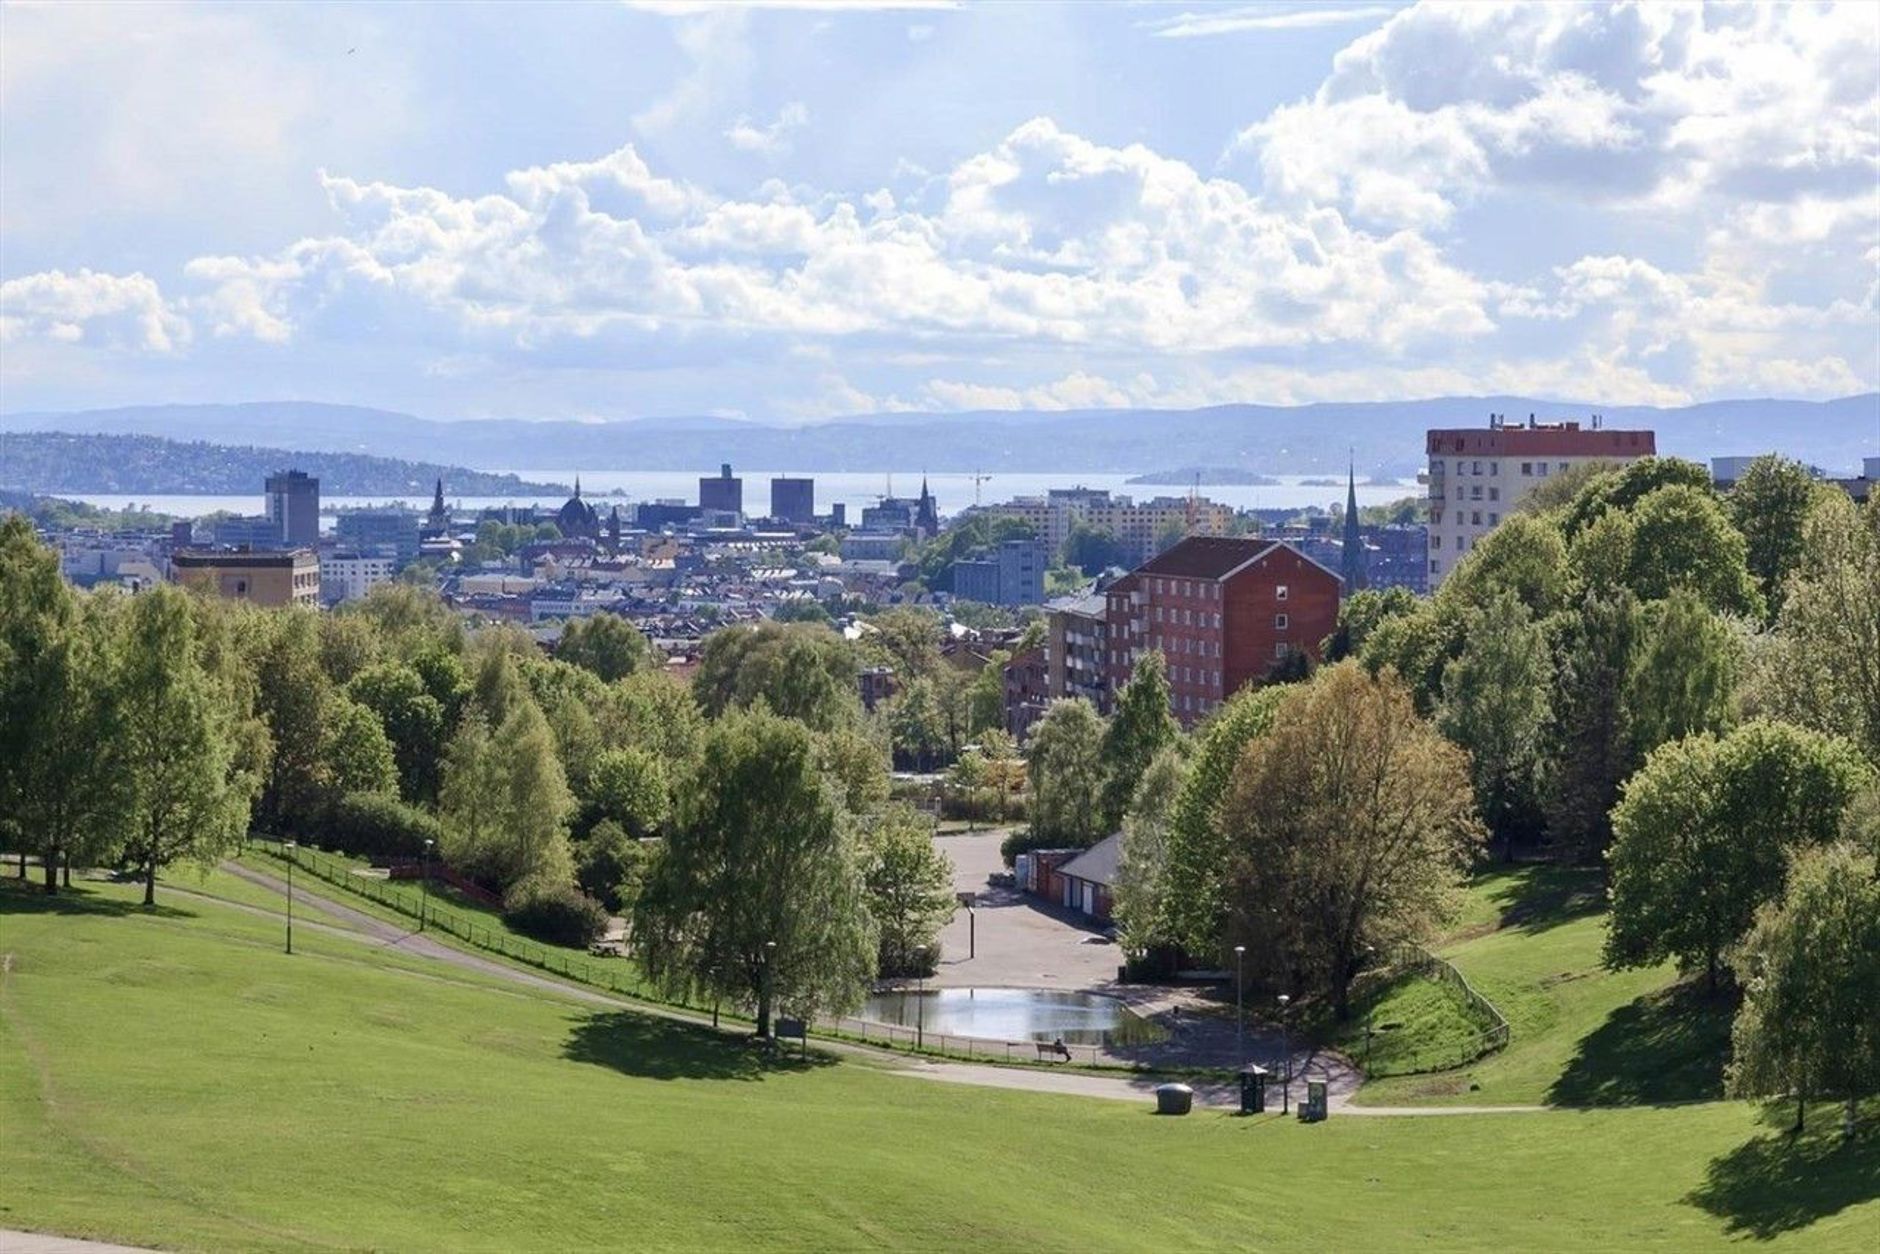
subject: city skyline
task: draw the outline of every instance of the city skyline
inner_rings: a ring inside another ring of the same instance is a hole
[[[1518,393],[1665,405],[1736,396],[1832,397],[1874,390],[1880,15],[1859,7],[1241,5],[1236,7],[860,4],[744,7],[668,3],[558,8],[527,24],[472,10],[296,7],[5,10],[3,409],[296,398],[400,408],[438,417],[620,417],[707,412],[793,422],[880,411],[1156,407]]]

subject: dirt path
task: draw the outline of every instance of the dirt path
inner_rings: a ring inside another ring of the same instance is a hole
[[[0,1230],[0,1252],[7,1254],[143,1254],[145,1247],[132,1247],[116,1244],[90,1241],[22,1231]]]
[[[622,1008],[709,1028],[710,1019],[685,1011],[617,997],[534,974],[463,951],[351,907],[297,884],[294,901],[343,924],[343,928],[312,924],[330,935],[402,950],[437,961],[590,1004]],[[890,1064],[891,1074],[942,1082],[1140,1103],[1153,1102],[1153,1089],[1164,1080],[1153,1076],[1115,1076],[1024,1067],[1006,1067],[924,1060],[893,1055],[844,1042],[817,1041],[817,1047]],[[1545,1107],[1367,1107],[1350,1104],[1350,1094],[1334,1090],[1329,1103],[1334,1114],[1373,1117],[1416,1117],[1451,1115],[1533,1113]],[[1198,1107],[1230,1110],[1238,1105],[1237,1088],[1231,1081],[1192,1082]],[[286,895],[285,880],[239,864],[225,861],[223,869],[255,885]],[[269,914],[265,909],[192,893],[234,908]],[[1304,1096],[1304,1080],[1300,1078],[1291,1086],[1294,1103]]]

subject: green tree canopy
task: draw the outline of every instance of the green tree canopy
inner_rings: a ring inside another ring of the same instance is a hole
[[[1538,823],[1553,663],[1545,635],[1516,594],[1506,590],[1467,618],[1463,651],[1446,667],[1437,721],[1446,736],[1470,754],[1470,772],[1479,809],[1491,831],[1504,837],[1511,851],[1517,835],[1531,831]]]
[[[1789,574],[1803,563],[1807,519],[1823,488],[1800,462],[1772,454],[1756,458],[1738,479],[1728,495],[1729,514],[1746,541],[1746,561],[1772,617],[1780,611]]]
[[[833,630],[808,624],[784,624],[768,621],[753,627],[733,626],[713,633],[706,641],[692,688],[700,706],[713,718],[732,708],[749,708],[761,700],[775,713],[801,721],[816,730],[826,730],[859,717],[858,666],[853,649]]]
[[[1223,868],[1231,940],[1247,944],[1252,973],[1284,988],[1327,992],[1338,1018],[1349,1016],[1349,987],[1370,948],[1387,949],[1426,932],[1447,910],[1484,836],[1473,805],[1466,754],[1417,716],[1408,689],[1394,675],[1372,676],[1352,662],[1324,668],[1311,683],[1286,688],[1269,731],[1244,749],[1221,804],[1220,825],[1231,837],[1229,858]]]
[[[1650,965],[1675,957],[1689,967],[1702,967],[1714,992],[1726,950],[1746,933],[1758,907],[1781,894],[1788,856],[1795,851],[1836,839],[1846,806],[1870,775],[1857,753],[1846,742],[1779,723],[1755,721],[1720,738],[1704,733],[1660,746],[1627,784],[1612,817],[1614,837],[1610,858],[1611,917],[1606,946],[1607,963],[1617,967]]]
[[[1709,489],[1676,484],[1655,490],[1640,499],[1630,513],[1633,529],[1628,585],[1644,601],[1660,599],[1679,589],[1690,590],[1718,611],[1757,616],[1763,612],[1763,602],[1747,567],[1747,543]]]
[[[1880,1093],[1880,875],[1871,852],[1843,844],[1798,853],[1781,897],[1759,907],[1754,925],[1731,961],[1746,995],[1733,1026],[1730,1092],[1744,1096],[1795,1095],[1802,1110],[1808,1097],[1837,1097],[1845,1102],[1844,1136],[1852,1138],[1858,1100]]]
[[[526,880],[565,886],[573,880],[573,866],[565,828],[573,803],[556,751],[553,735],[543,714],[525,694],[493,733],[479,714],[465,719],[446,756],[439,808],[445,831],[444,857],[460,870],[505,892]]]
[[[1545,617],[1566,603],[1570,585],[1567,544],[1552,517],[1520,513],[1511,515],[1477,541],[1442,584],[1436,599],[1453,615],[1486,605],[1501,593],[1514,593],[1535,617]]]
[[[866,829],[864,844],[864,873],[869,911],[878,926],[878,973],[890,977],[932,973],[939,956],[937,936],[956,910],[951,860],[935,846],[928,822],[909,806],[897,805],[884,810]]]
[[[235,741],[233,704],[202,663],[200,640],[185,592],[164,584],[134,597],[128,611],[119,687],[122,764],[130,796],[124,856],[145,880],[145,904],[153,904],[157,871],[179,860],[209,864],[238,846],[245,832],[259,781],[242,771]]]
[[[652,648],[637,627],[621,616],[604,612],[569,620],[563,628],[555,653],[557,658],[580,667],[609,682],[623,678],[652,664]]]
[[[1030,844],[1034,847],[1084,848],[1107,834],[1102,791],[1107,778],[1102,757],[1105,724],[1090,703],[1081,699],[1062,699],[1052,702],[1032,732],[1028,747]]]
[[[424,679],[413,665],[389,660],[360,671],[347,685],[348,695],[377,714],[390,744],[397,769],[401,796],[415,804],[435,803],[442,756],[448,733],[444,708],[427,689]]]
[[[773,1005],[804,1014],[849,1010],[858,1005],[875,970],[876,930],[867,908],[860,851],[816,758],[813,735],[800,723],[763,710],[729,712],[708,729],[678,827],[653,863],[635,908],[634,932],[648,976],[668,995],[727,999],[755,1008],[759,1035],[769,1036]]]
[[[1156,755],[1164,748],[1180,743],[1181,729],[1170,711],[1170,693],[1164,656],[1158,649],[1139,655],[1130,679],[1118,695],[1116,709],[1105,730],[1101,750],[1102,764],[1106,774],[1101,798],[1103,831],[1118,831],[1141,778]]]
[[[1128,553],[1118,538],[1110,530],[1079,521],[1072,525],[1063,544],[1062,555],[1066,564],[1078,570],[1087,577],[1095,577],[1111,566],[1128,566]]]
[[[1160,749],[1141,776],[1122,825],[1123,839],[1115,892],[1115,913],[1120,925],[1122,942],[1129,951],[1138,952],[1173,941],[1174,931],[1169,918],[1169,904],[1174,888],[1171,875],[1169,840],[1177,803],[1187,779],[1187,760],[1175,745]]]
[[[1588,474],[1580,490],[1565,507],[1562,523],[1569,538],[1574,537],[1609,510],[1630,511],[1647,496],[1664,487],[1683,486],[1715,499],[1709,472],[1700,464],[1677,458],[1653,456],[1641,458],[1616,468]]]

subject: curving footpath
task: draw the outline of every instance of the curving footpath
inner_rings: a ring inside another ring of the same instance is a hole
[[[630,1010],[710,1028],[710,1018],[675,1008],[619,997],[533,973],[444,944],[426,934],[413,932],[296,884],[295,901],[336,921],[340,926],[309,923],[323,933],[381,947],[391,947],[443,963],[590,1004]],[[846,1042],[818,1040],[819,1048],[899,1063],[889,1074],[947,1083],[1141,1103],[1152,1100],[1154,1087],[1165,1080],[1147,1075],[1112,1076],[1029,1067],[1007,1067],[909,1057]],[[1330,1109],[1341,1114],[1372,1117],[1407,1117],[1531,1113],[1547,1109],[1537,1106],[1368,1107],[1351,1104],[1349,1091],[1330,1094]],[[1229,1111],[1238,1107],[1237,1087],[1232,1081],[1192,1082],[1197,1107]],[[223,863],[222,869],[250,883],[285,896],[287,887],[283,879],[232,861]],[[278,917],[279,912],[173,887],[174,891],[231,908]],[[1291,1086],[1293,1103],[1301,1101],[1304,1085],[1302,1077]],[[0,1241],[0,1251],[11,1254],[11,1247]]]

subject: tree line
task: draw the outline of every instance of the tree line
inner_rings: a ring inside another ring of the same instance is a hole
[[[889,737],[860,707],[851,648],[828,628],[772,624],[715,635],[691,684],[674,679],[630,622],[606,614],[568,624],[552,654],[516,628],[470,625],[427,590],[393,584],[339,610],[265,609],[163,586],[135,595],[74,591],[60,576],[57,558],[17,515],[0,522],[0,840],[21,859],[37,854],[49,892],[72,867],[115,867],[136,873],[152,903],[161,871],[179,864],[213,865],[254,830],[380,859],[435,857],[501,896],[512,924],[567,943],[586,943],[612,912],[629,918],[637,957],[667,993],[805,1013],[853,1007],[876,974],[932,969],[937,931],[952,913],[951,872],[921,817],[888,802]]]
[[[1167,718],[1162,658],[1145,655],[1108,721],[1083,701],[1054,702],[1030,741],[1031,823],[1007,848],[1081,847],[1120,829],[1124,843],[1116,909],[1124,943],[1137,954],[1173,947],[1232,966],[1231,950],[1244,945],[1247,977],[1289,992],[1322,994],[1344,1015],[1355,974],[1440,920],[1478,858],[1524,851],[1604,868],[1611,908],[1606,960],[1617,967],[1676,960],[1719,996],[1733,982],[1744,996],[1738,1049],[1740,1085],[1847,1092],[1848,1057],[1877,1058],[1872,1032],[1825,1033],[1824,1015],[1880,1020],[1880,977],[1872,960],[1807,973],[1810,1014],[1814,1061],[1789,1037],[1780,1065],[1763,1060],[1772,990],[1804,968],[1776,961],[1822,924],[1788,905],[1792,882],[1867,922],[1880,807],[1880,503],[1860,506],[1795,463],[1759,459],[1725,496],[1700,466],[1668,458],[1585,468],[1551,481],[1472,550],[1428,599],[1397,589],[1349,596],[1317,670],[1234,696],[1186,737]]]

